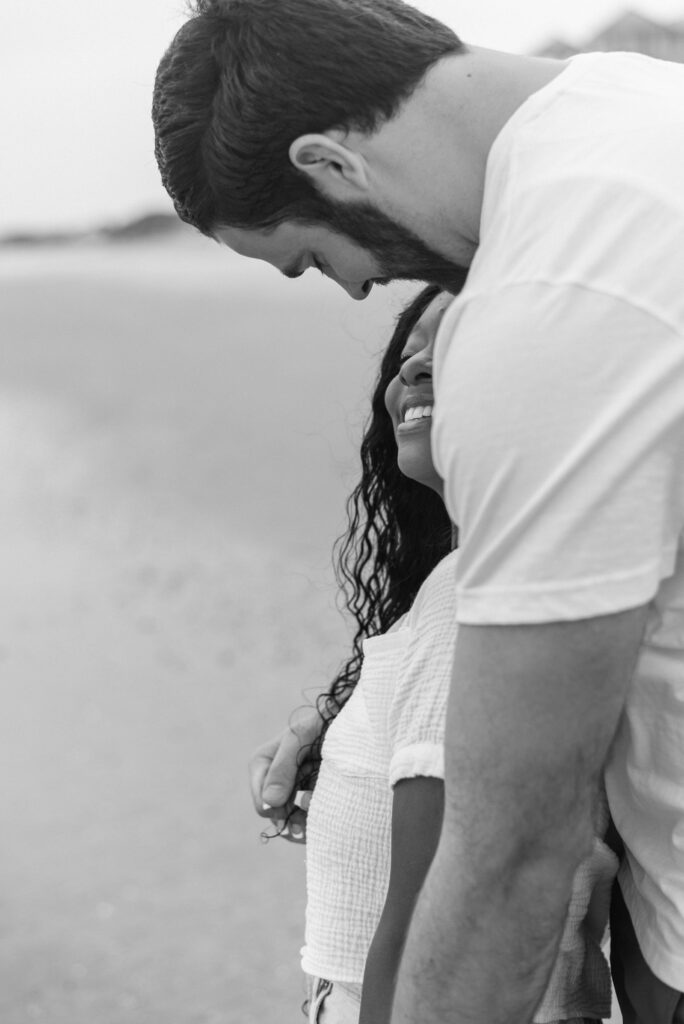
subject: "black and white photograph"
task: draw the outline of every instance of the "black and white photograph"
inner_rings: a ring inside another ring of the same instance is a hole
[[[684,0],[118,0],[63,0],[57,4],[7,4],[0,15],[2,161],[0,171],[0,1024],[684,1024]]]

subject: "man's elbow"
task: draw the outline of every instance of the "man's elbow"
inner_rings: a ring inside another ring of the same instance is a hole
[[[442,854],[457,859],[462,866],[468,865],[471,875],[481,880],[483,885],[506,885],[507,880],[529,878],[538,885],[558,885],[561,890],[569,889],[574,873],[581,862],[591,853],[595,833],[594,820],[594,801],[589,794],[569,799],[562,796],[544,798],[540,792],[535,800],[527,801],[521,796],[517,799],[511,798],[503,808],[499,801],[493,801],[491,810],[482,812],[476,825],[472,820],[466,823],[458,812],[446,810],[441,842]]]

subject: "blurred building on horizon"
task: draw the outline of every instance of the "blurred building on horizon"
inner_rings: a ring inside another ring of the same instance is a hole
[[[554,40],[537,51],[537,55],[562,59],[570,57],[582,52],[613,51],[621,51],[642,53],[656,58],[684,63],[684,4],[681,18],[672,22],[662,22],[651,19],[639,13],[628,10],[594,36],[588,39],[578,46],[573,45],[562,39]]]

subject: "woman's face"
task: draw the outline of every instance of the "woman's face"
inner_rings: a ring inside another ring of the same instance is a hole
[[[427,308],[408,338],[401,357],[401,370],[391,381],[385,392],[385,405],[393,423],[398,452],[397,457],[398,467],[404,475],[443,494],[443,482],[437,473],[433,464],[430,440],[433,408],[432,361],[435,338],[440,321],[453,296],[440,292]]]

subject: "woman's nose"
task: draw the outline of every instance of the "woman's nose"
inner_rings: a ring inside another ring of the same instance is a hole
[[[412,356],[403,363],[399,376],[401,382],[406,386],[413,386],[419,383],[428,382],[432,380],[432,359],[422,352],[419,352]]]

